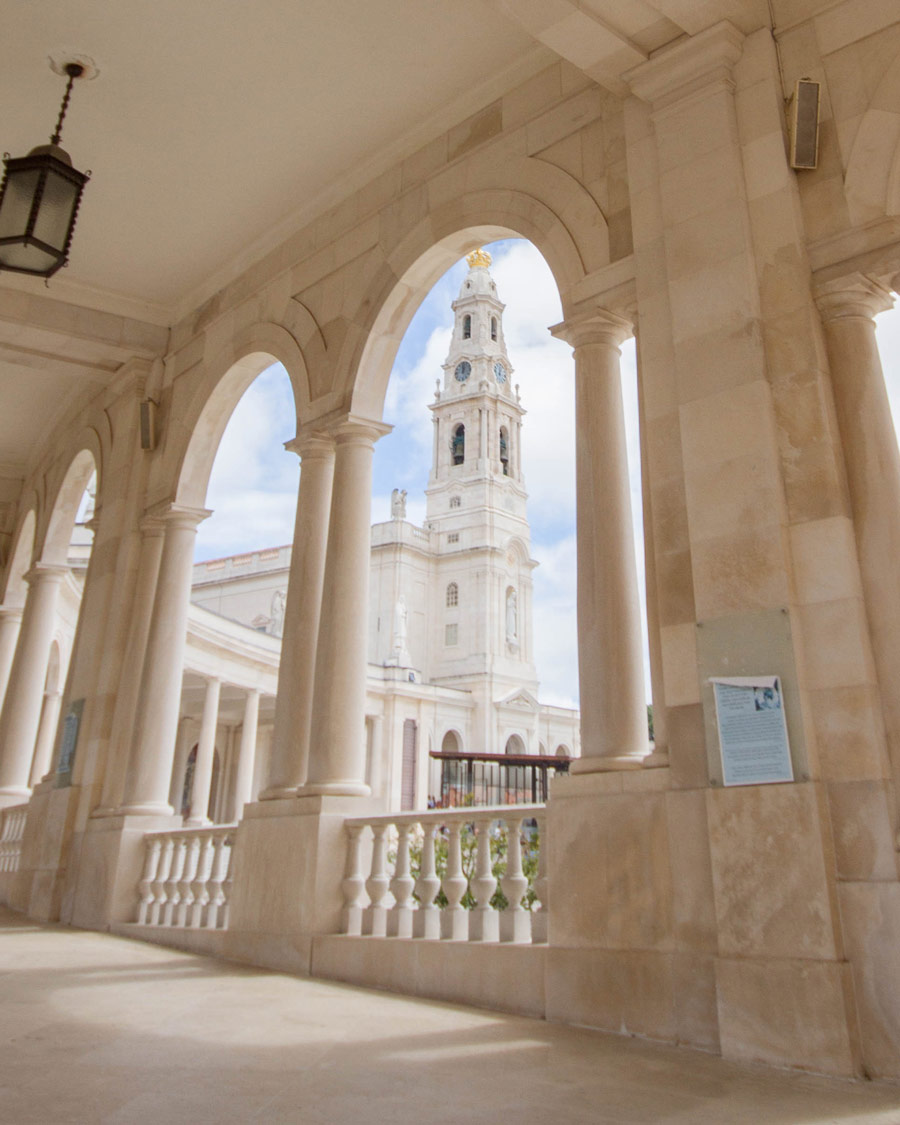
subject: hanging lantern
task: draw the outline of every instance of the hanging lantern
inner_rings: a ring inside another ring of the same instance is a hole
[[[75,169],[69,156],[59,145],[62,126],[74,81],[84,74],[85,66],[71,61],[64,68],[68,81],[55,130],[49,144],[36,147],[26,157],[12,158],[4,154],[5,171],[0,190],[0,269],[49,278],[67,262],[68,252],[83,188],[90,176]]]

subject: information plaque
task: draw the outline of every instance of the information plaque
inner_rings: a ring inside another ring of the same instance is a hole
[[[794,781],[780,679],[776,676],[755,677],[716,677],[709,679],[714,691],[718,732],[723,771],[723,784],[727,786],[761,784]]]

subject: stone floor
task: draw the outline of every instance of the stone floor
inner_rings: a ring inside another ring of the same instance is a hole
[[[661,1122],[772,1125],[827,1123],[900,1123],[900,1087],[840,1081],[736,1065],[702,1054],[603,1034],[240,967],[108,935],[35,924],[0,908],[0,1122],[164,1123],[296,1122],[308,1125],[435,1123],[615,1123]]]

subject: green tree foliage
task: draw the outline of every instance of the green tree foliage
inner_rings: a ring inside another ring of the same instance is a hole
[[[522,834],[522,866],[528,885],[521,904],[531,912],[538,899],[534,887],[538,872],[540,840],[536,826]],[[467,910],[474,909],[477,904],[471,885],[475,874],[477,854],[478,830],[474,823],[463,825],[460,838],[463,873],[467,881],[467,888],[460,903]],[[506,872],[508,844],[508,830],[497,823],[491,826],[490,843],[493,876],[499,881]],[[435,862],[436,872],[441,881],[446,876],[449,851],[449,830],[443,826],[435,836]],[[412,877],[418,879],[421,868],[423,835],[420,830],[410,839],[410,865]],[[499,885],[489,904],[496,910],[507,909],[508,901]],[[447,907],[447,900],[441,888],[434,901],[440,908]],[[396,852],[389,855],[390,862],[395,862]],[[419,894],[414,894],[414,899],[419,902]]]

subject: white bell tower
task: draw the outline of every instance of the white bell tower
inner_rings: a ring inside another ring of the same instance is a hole
[[[482,694],[483,722],[490,722],[491,705],[515,688],[538,689],[533,657],[531,572],[537,564],[530,558],[530,539],[521,456],[521,424],[525,412],[511,383],[512,368],[505,346],[502,320],[504,308],[489,270],[491,256],[480,249],[467,256],[469,270],[454,303],[454,332],[433,403],[434,451],[427,496],[427,524],[432,536],[435,568],[431,679]]]

